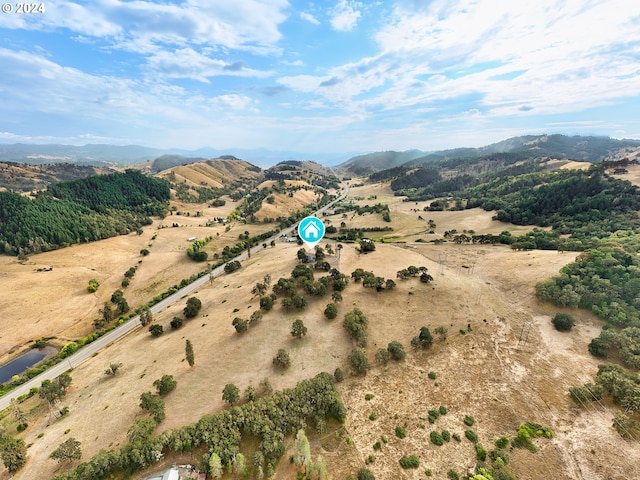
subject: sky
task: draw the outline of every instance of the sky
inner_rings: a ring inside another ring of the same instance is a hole
[[[17,13],[18,3],[5,3],[0,18],[0,143],[135,144],[160,148],[261,148],[315,153],[421,149],[425,151],[485,145],[521,134],[557,133],[640,138],[640,6],[639,0],[403,0],[391,1],[319,0],[314,2],[293,0],[102,0],[84,1],[46,0],[40,12]]]

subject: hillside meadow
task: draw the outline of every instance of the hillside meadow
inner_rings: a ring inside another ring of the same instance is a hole
[[[365,465],[379,478],[419,479],[430,469],[434,479],[445,479],[450,469],[463,476],[476,466],[476,450],[464,436],[464,415],[473,415],[479,442],[488,450],[500,436],[514,437],[520,424],[528,421],[550,426],[554,438],[536,440],[537,454],[520,448],[510,451],[509,469],[520,479],[624,479],[640,477],[640,454],[634,444],[624,441],[611,426],[612,410],[579,410],[566,394],[569,387],[591,380],[599,362],[587,352],[587,344],[599,331],[602,323],[587,311],[570,311],[578,325],[569,333],[556,332],[549,321],[558,309],[535,301],[534,284],[555,274],[576,255],[551,251],[515,252],[505,246],[490,246],[418,243],[414,240],[440,238],[447,229],[473,229],[478,233],[521,232],[527,229],[493,221],[491,212],[475,209],[453,212],[422,212],[427,202],[401,202],[384,184],[353,188],[350,196],[379,197],[359,204],[383,202],[390,204],[391,222],[383,222],[378,214],[327,216],[335,226],[344,220],[348,227],[391,226],[387,244],[377,243],[375,252],[360,255],[353,244],[344,244],[339,256],[329,254],[325,260],[347,276],[358,267],[397,282],[395,290],[378,292],[351,281],[343,292],[336,320],[328,321],[322,313],[331,296],[311,300],[303,311],[283,311],[280,302],[246,333],[238,335],[231,324],[233,317],[247,318],[260,307],[250,289],[268,273],[274,283],[294,270],[298,245],[279,242],[246,260],[238,272],[222,276],[194,293],[204,304],[198,316],[173,332],[168,323],[182,312],[187,298],[155,316],[154,322],[163,325],[166,333],[155,339],[142,327],[71,371],[73,383],[62,404],[69,407],[69,414],[53,421],[37,396],[22,404],[30,416],[29,427],[19,435],[29,445],[29,461],[13,479],[49,478],[75,464],[59,466],[47,456],[69,436],[82,442],[82,461],[101,450],[122,447],[129,427],[143,412],[138,406],[141,393],[154,390],[153,380],[170,373],[177,381],[177,389],[165,397],[167,416],[154,433],[182,426],[225,407],[221,397],[224,384],[235,383],[241,391],[267,377],[275,390],[288,387],[321,371],[349,370],[347,357],[353,346],[341,324],[346,312],[358,306],[369,319],[367,355],[372,367],[365,377],[347,375],[337,386],[348,412],[344,425],[335,425],[323,436],[308,431],[314,458],[321,453],[327,461],[330,478],[344,479]],[[3,322],[0,348],[17,351],[33,339],[48,335],[68,339],[88,333],[97,310],[119,285],[123,274],[130,266],[139,265],[125,296],[132,307],[204,267],[186,258],[187,237],[213,235],[212,250],[235,242],[240,232],[268,230],[269,225],[243,225],[203,227],[204,219],[230,211],[231,203],[195,217],[202,204],[175,204],[181,215],[166,216],[162,224],[179,223],[179,227],[160,228],[159,220],[142,232],[33,256],[23,265],[13,257],[0,257]],[[432,349],[413,351],[409,343],[422,326],[447,328],[446,340],[436,335]],[[393,340],[403,343],[407,359],[384,366],[376,364],[373,354]],[[410,265],[425,266],[435,280],[425,285],[416,278],[396,280],[396,272]],[[287,461],[293,453],[293,438],[289,438],[275,478],[295,478],[295,467]],[[175,462],[198,464],[203,451],[168,455],[153,471]],[[280,347],[289,350],[292,366],[284,372],[274,369],[271,360]],[[436,446],[429,439],[431,430],[456,432],[463,439]],[[303,339],[294,339],[290,333],[292,321],[300,317],[309,330]],[[193,341],[196,365],[191,369],[184,359],[185,339]],[[399,458],[416,454],[420,468],[402,470]],[[427,411],[444,406],[447,412],[430,425]],[[95,295],[86,292],[87,281],[94,276],[102,283]],[[104,371],[113,362],[123,365],[114,377],[105,376]],[[435,234],[424,233],[427,218],[436,221]],[[402,425],[407,436],[400,440],[393,431]],[[36,272],[42,266],[53,266],[52,272]],[[0,470],[0,479],[9,479],[7,470]],[[141,472],[132,478],[143,479],[147,473]]]

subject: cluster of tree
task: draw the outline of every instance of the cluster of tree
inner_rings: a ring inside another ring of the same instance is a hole
[[[391,189],[395,191],[415,188],[419,188],[434,184],[442,179],[438,169],[431,167],[425,167],[416,169],[405,175],[397,178],[391,182]]]
[[[121,281],[121,286],[124,288],[128,287],[137,270],[137,267],[133,266],[135,267],[130,267],[124,274],[124,278],[122,282]],[[149,254],[148,250],[144,249],[140,251],[142,252],[140,253],[145,252],[147,253],[143,255]]]
[[[349,228],[341,226],[339,230],[340,234],[331,238],[337,241],[345,241],[349,242],[358,240],[364,238],[365,233],[370,232],[386,232],[393,231],[393,227],[375,227],[353,228]],[[326,234],[334,234],[338,232],[337,228],[333,226],[328,226],[326,230]]]
[[[396,287],[396,283],[391,279],[385,279],[382,277],[376,276],[373,272],[365,271],[361,268],[357,268],[351,275],[351,278],[357,283],[362,282],[363,287],[368,288],[375,288],[379,292],[385,290],[391,290]]]
[[[239,260],[234,260],[225,264],[224,269],[225,273],[231,273],[241,268],[241,264]]]
[[[323,372],[314,378],[300,382],[295,388],[284,390],[213,415],[206,415],[197,422],[175,430],[168,430],[157,436],[152,435],[154,424],[145,425],[137,419],[130,431],[129,438],[130,443],[115,451],[102,450],[89,461],[81,464],[71,471],[57,475],[54,480],[98,480],[107,477],[117,470],[134,472],[154,464],[166,453],[188,451],[198,446],[206,446],[208,451],[203,458],[203,465],[209,465],[219,459],[221,465],[233,468],[234,460],[240,452],[240,444],[244,435],[260,439],[260,448],[254,455],[253,469],[256,474],[260,471],[273,477],[275,462],[285,453],[284,436],[293,434],[310,423],[321,431],[326,431],[326,416],[343,421],[347,412],[335,390],[333,376]],[[214,454],[217,458],[210,462]]]
[[[187,320],[197,316],[202,306],[202,302],[196,297],[188,297],[183,313]],[[148,330],[153,337],[158,337],[163,334],[164,330],[163,326],[158,324],[153,324],[149,326]],[[152,321],[152,317],[151,312],[146,308],[140,311],[140,320],[143,325],[145,325]],[[183,325],[184,321],[181,317],[175,316],[170,323],[171,329],[178,329]]]
[[[385,214],[389,214],[390,210],[387,204],[378,203],[372,206],[368,205],[361,206],[353,204],[341,205],[335,209],[334,213],[337,214],[353,211],[359,215],[362,215],[370,213],[375,213],[383,215]]]
[[[127,172],[86,178],[49,186],[47,191],[40,192],[32,199],[8,192],[0,192],[0,253],[14,254],[47,251],[76,243],[89,242],[135,231],[151,223],[150,215],[164,216],[170,191],[166,183],[129,170]]]
[[[418,336],[414,336],[411,341],[411,346],[416,349],[422,348],[423,349],[427,349],[431,347],[433,343],[433,337],[428,327],[424,326],[421,328]]]
[[[196,240],[190,244],[187,249],[187,253],[188,257],[195,261],[200,262],[206,261],[208,257],[208,253],[202,249],[214,238],[211,235],[202,240]]]
[[[433,277],[426,272],[428,271],[427,267],[422,266],[418,267],[412,265],[403,270],[398,271],[396,275],[398,279],[402,280],[406,280],[410,277],[414,277],[419,276],[421,283],[427,283],[433,281]]]
[[[634,228],[640,225],[636,213],[640,206],[639,189],[628,182],[608,177],[594,168],[587,171],[568,170],[552,172],[534,173],[514,178],[499,178],[466,191],[467,208],[479,206],[486,210],[496,210],[495,219],[520,225],[550,226],[562,233],[571,233],[581,238],[587,236],[599,235],[603,236],[617,230]]]
[[[249,328],[257,323],[262,317],[262,313],[259,311],[254,311],[250,316],[248,320],[244,319],[240,317],[235,317],[232,322],[232,324],[238,333],[242,333],[246,332]]]
[[[386,349],[382,348],[378,349],[375,354],[375,358],[377,362],[385,366],[389,361],[391,359],[398,361],[406,359],[406,353],[403,346],[400,342],[396,341],[391,341]]]
[[[257,245],[277,233],[277,230],[271,230],[249,238],[248,233],[245,234],[245,239],[237,243],[233,246],[224,246],[222,253],[222,259],[227,260],[235,257],[253,246]],[[215,259],[219,257],[214,255]]]
[[[591,354],[597,357],[606,358],[612,350],[616,351],[620,360],[625,366],[636,370],[640,370],[640,328],[634,326],[625,328],[619,330],[613,327],[603,329],[598,337],[592,339],[588,347]]]
[[[559,275],[536,284],[536,294],[541,301],[549,301],[559,306],[588,308],[612,325],[620,328],[640,326],[640,315],[638,309],[638,298],[640,298],[640,260],[636,254],[640,247],[640,235],[630,232],[621,231],[612,235],[607,239],[599,241],[598,247],[587,250],[576,257],[575,261],[563,267]],[[614,339],[613,332],[605,334],[605,341],[619,343],[625,339]],[[597,341],[592,347],[592,354],[603,350]],[[608,349],[609,345],[604,345],[604,350]]]

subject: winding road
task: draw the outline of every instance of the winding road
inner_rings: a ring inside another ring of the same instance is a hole
[[[31,388],[39,387],[45,379],[52,380],[70,369],[75,367],[96,354],[101,350],[131,332],[141,327],[139,314],[104,335],[44,372],[12,390],[0,398],[0,411],[9,407],[12,399],[28,394]],[[224,272],[224,264],[211,271],[209,275],[203,276],[152,306],[150,310],[153,314],[157,314],[196,290],[214,278],[221,276]],[[336,203],[346,197],[350,188],[345,182],[342,194],[334,200],[316,211],[315,215],[320,215]],[[273,236],[263,242],[270,243],[283,235],[287,235],[296,230],[298,223],[281,230]],[[248,252],[244,252],[229,261],[237,260],[242,261],[248,257]],[[256,253],[265,248],[260,244],[250,249],[250,253]]]

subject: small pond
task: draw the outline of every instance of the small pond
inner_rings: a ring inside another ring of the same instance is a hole
[[[46,356],[44,351],[33,350],[24,354],[10,362],[0,367],[0,383],[9,382],[14,375],[19,375],[26,371],[26,369],[41,361]]]

